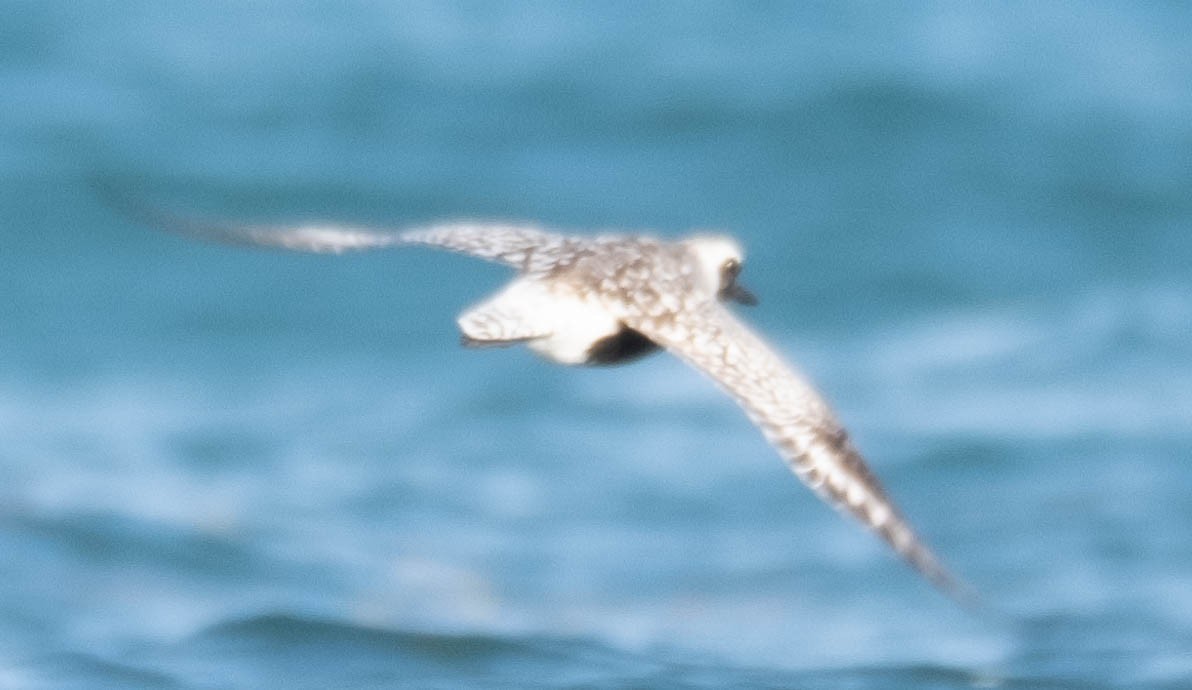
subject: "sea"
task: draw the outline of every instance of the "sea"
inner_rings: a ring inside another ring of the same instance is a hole
[[[1192,8],[1183,2],[696,2],[3,0],[0,4],[0,689],[32,688],[1055,688],[1192,688]],[[904,514],[981,601],[967,608],[938,593],[877,540],[802,487],[735,404],[704,377],[663,353],[623,367],[562,368],[521,349],[463,349],[455,316],[504,284],[505,268],[418,248],[331,256],[224,247],[158,232],[112,196],[178,217],[248,223],[334,223],[391,228],[458,219],[525,222],[564,232],[733,233],[748,251],[742,280],[762,301],[740,315],[822,389]]]

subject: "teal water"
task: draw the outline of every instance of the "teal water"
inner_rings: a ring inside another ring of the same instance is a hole
[[[1187,57],[1192,15],[1180,4],[1023,3],[925,6],[535,3],[70,3],[11,1],[0,7],[0,688],[523,687],[644,688],[1186,688],[1192,683],[1192,67]],[[961,611],[802,488],[736,408],[699,376],[663,356],[618,369],[565,370],[521,352],[459,349],[454,314],[502,283],[502,269],[425,251],[317,258],[203,245],[149,232],[98,199],[88,182],[97,178],[178,211],[248,220],[336,219],[385,225],[458,216],[531,220],[570,230],[727,228],[750,250],[744,278],[763,302],[746,316],[825,389],[893,495],[947,562],[983,593],[985,609]]]

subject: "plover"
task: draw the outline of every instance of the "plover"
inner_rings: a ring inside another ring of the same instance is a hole
[[[725,303],[756,304],[755,297],[739,283],[745,254],[730,236],[700,235],[672,241],[639,235],[580,236],[559,234],[528,226],[487,223],[449,223],[392,231],[331,225],[269,226],[200,222],[140,213],[150,223],[174,232],[219,242],[331,254],[415,245],[449,250],[514,268],[518,275],[500,291],[457,317],[464,344],[477,347],[522,344],[548,360],[567,365],[608,365],[624,363],[664,348],[709,377],[743,409],[800,479],[825,501],[875,532],[904,560],[944,592],[964,601],[971,600],[970,590],[948,573],[893,503],[818,390],[735,316]]]

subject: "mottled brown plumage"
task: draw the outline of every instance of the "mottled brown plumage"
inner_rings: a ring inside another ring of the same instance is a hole
[[[335,253],[409,245],[441,248],[508,265],[520,274],[501,292],[464,313],[459,321],[468,345],[523,343],[549,359],[568,364],[611,364],[635,358],[659,345],[711,378],[743,408],[796,475],[825,501],[873,530],[899,555],[941,589],[961,599],[969,599],[968,589],[951,577],[915,533],[888,496],[821,395],[721,303],[726,299],[747,294],[735,283],[743,256],[734,241],[721,237],[695,237],[680,241],[665,241],[643,236],[570,237],[530,227],[480,223],[451,223],[393,232],[316,225],[290,228],[171,222],[165,224],[177,232],[219,241],[313,252]]]

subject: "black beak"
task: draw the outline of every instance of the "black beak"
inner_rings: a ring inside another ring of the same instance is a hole
[[[758,298],[750,291],[734,281],[733,283],[724,288],[721,292],[722,298],[732,301],[745,306],[756,306],[759,302]]]

